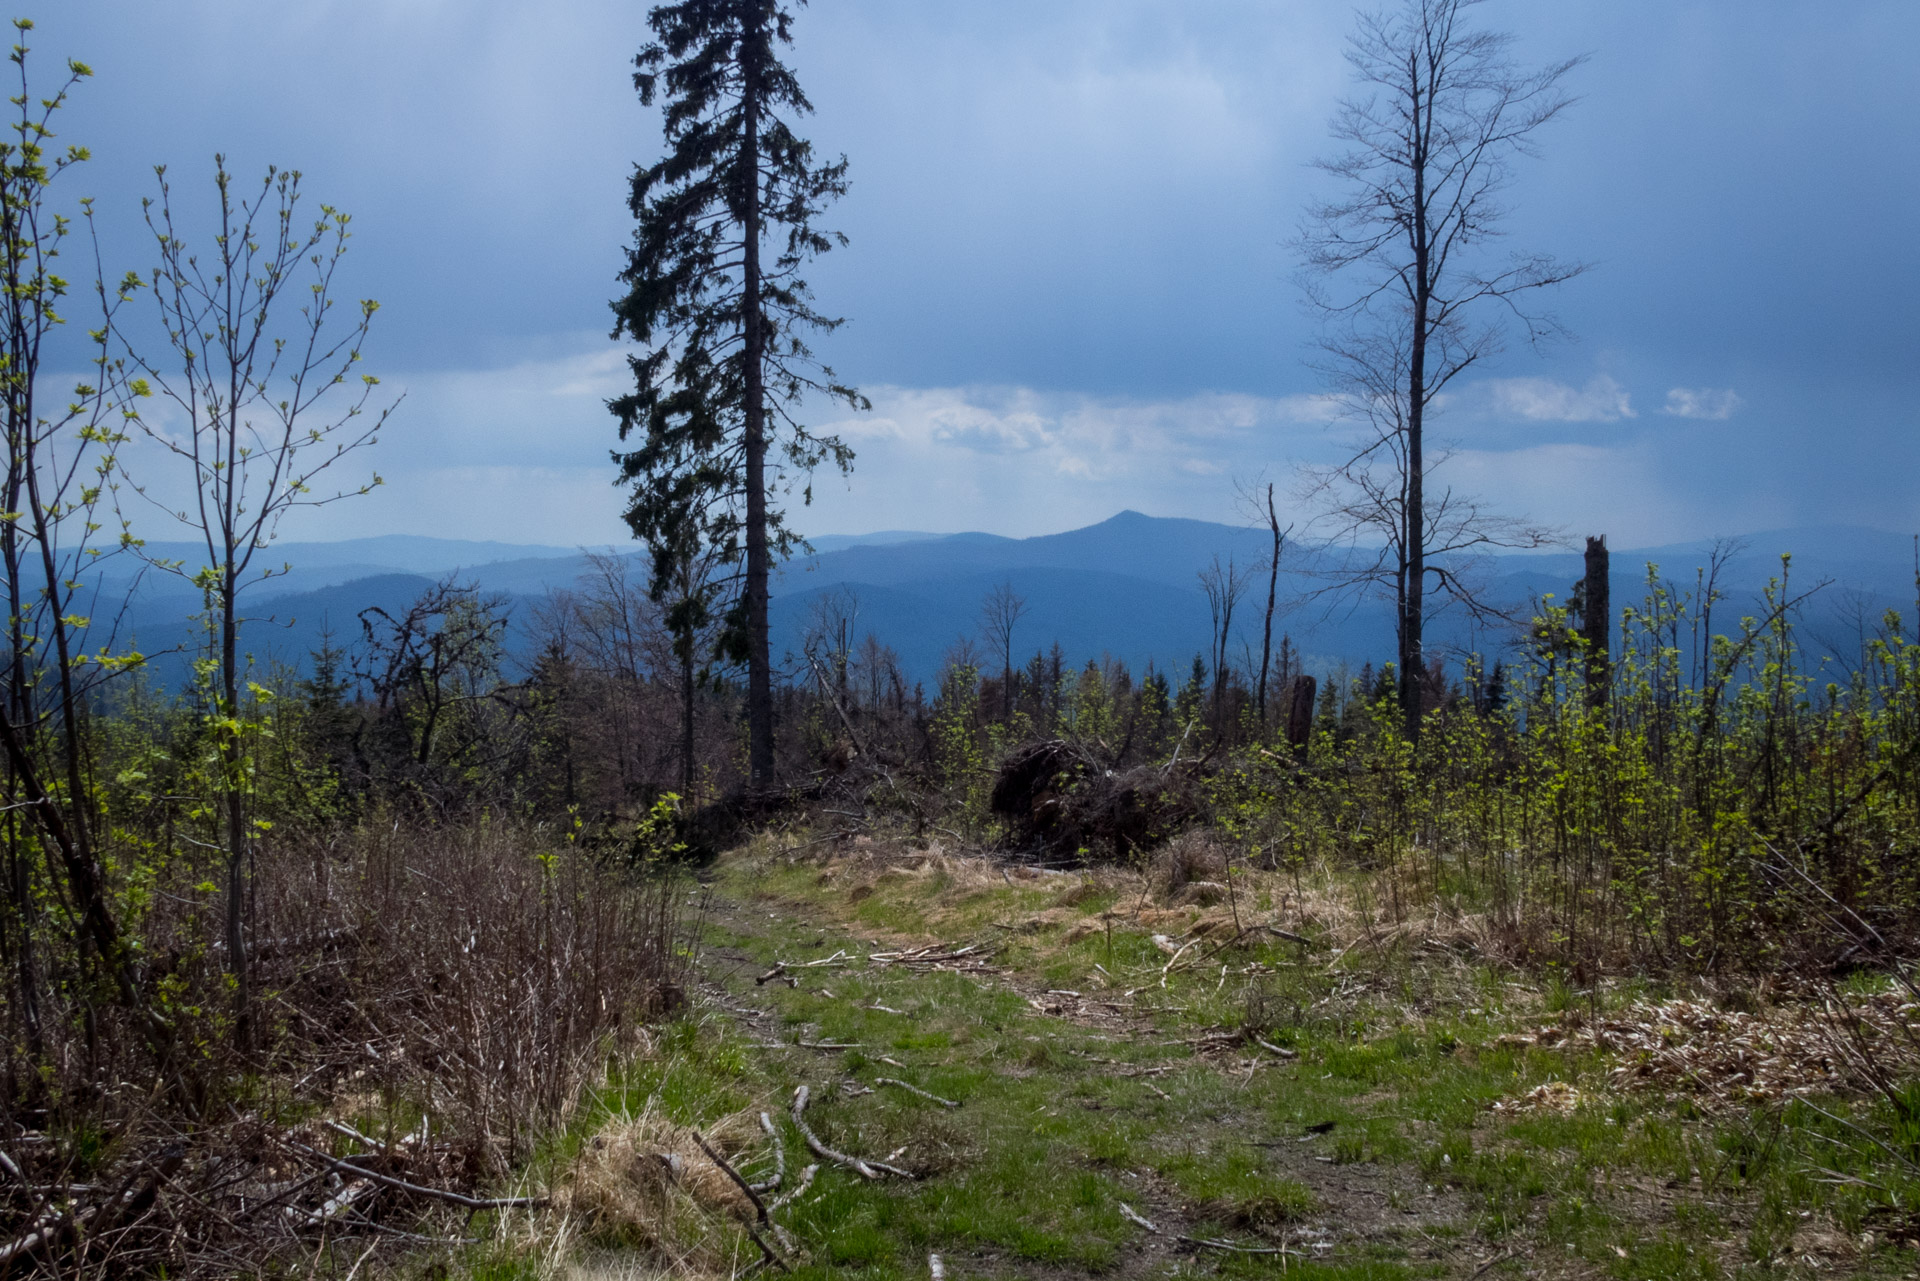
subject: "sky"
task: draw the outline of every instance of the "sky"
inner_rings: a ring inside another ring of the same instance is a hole
[[[873,400],[870,414],[816,405],[808,420],[855,447],[853,476],[821,475],[791,523],[805,533],[975,529],[1022,537],[1090,524],[1123,509],[1234,522],[1238,486],[1270,479],[1293,504],[1298,468],[1334,458],[1346,430],[1329,420],[1291,243],[1308,202],[1329,189],[1311,161],[1330,152],[1327,123],[1351,83],[1342,52],[1357,9],[1338,0],[818,0],[798,12],[789,61],[817,110],[801,127],[821,153],[849,157],[851,191],[822,221],[850,239],[808,272],[822,310],[848,320],[818,351]],[[1811,523],[1920,529],[1920,251],[1920,81],[1910,74],[1920,15],[1912,0],[1487,0],[1476,20],[1514,35],[1523,62],[1590,55],[1569,81],[1579,101],[1517,169],[1507,243],[1592,264],[1551,302],[1572,339],[1538,351],[1519,342],[1454,392],[1432,431],[1454,450],[1442,475],[1497,509],[1628,547]],[[64,198],[92,195],[109,275],[154,265],[139,207],[164,163],[183,225],[205,229],[215,152],[240,176],[297,167],[308,195],[354,215],[345,291],[381,301],[364,362],[402,402],[364,464],[386,480],[371,496],[290,517],[288,538],[403,533],[597,545],[625,538],[606,402],[628,379],[607,306],[632,228],[624,193],[631,167],[660,155],[659,118],[633,95],[630,58],[647,39],[644,3],[465,0],[61,0],[32,15],[32,83],[44,92],[69,56],[92,66],[59,127],[93,159],[60,180]],[[163,492],[166,461],[149,447],[127,456]],[[149,511],[138,532],[168,538]]]

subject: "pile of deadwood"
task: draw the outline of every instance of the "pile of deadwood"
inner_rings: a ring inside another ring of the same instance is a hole
[[[1703,1107],[1748,1107],[1755,1103],[1836,1093],[1895,1092],[1920,1069],[1920,1008],[1909,991],[1895,990],[1845,998],[1830,983],[1804,995],[1751,1010],[1728,1009],[1697,1000],[1637,1001],[1602,1018],[1586,1019],[1573,1009],[1561,1023],[1499,1038],[1500,1045],[1545,1047],[1573,1052],[1599,1050],[1613,1059],[1606,1081],[1611,1088],[1688,1095]]]
[[[998,766],[988,806],[1006,825],[1012,847],[1047,860],[1124,859],[1136,851],[1153,849],[1181,831],[1203,821],[1205,761],[1174,755],[1168,762],[1115,769],[1095,746],[1064,737],[1026,743],[1009,751]],[[816,839],[823,843],[868,831],[874,823],[900,824],[917,831],[942,831],[951,800],[918,778],[913,769],[877,753],[857,752],[837,767],[781,792],[744,793],[715,802],[688,816],[684,826],[684,844],[697,857],[721,848],[755,826],[772,827],[784,820],[807,819],[836,829]]]
[[[992,812],[1007,823],[1015,842],[1069,859],[1083,856],[1118,859],[1155,847],[1203,819],[1202,764],[1173,757],[1164,764],[1141,765],[1116,772],[1085,744],[1058,738],[1024,744],[1003,759],[990,799]]]

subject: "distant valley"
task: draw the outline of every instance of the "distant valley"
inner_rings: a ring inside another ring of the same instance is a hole
[[[1059,644],[1072,665],[1105,655],[1182,672],[1209,645],[1209,608],[1196,576],[1216,556],[1245,568],[1262,564],[1270,539],[1265,530],[1126,512],[1084,529],[1020,540],[982,533],[936,534],[905,531],[814,538],[814,553],[785,565],[773,586],[774,655],[798,652],[818,604],[828,592],[854,603],[856,639],[871,633],[896,650],[910,679],[931,681],[957,639],[979,636],[981,600],[996,586],[1009,584],[1028,604],[1014,636],[1022,656]],[[589,568],[586,548],[388,536],[332,542],[285,543],[263,558],[277,575],[251,588],[247,644],[257,663],[301,665],[327,634],[343,646],[359,639],[361,610],[401,608],[446,576],[510,599],[516,653],[529,650],[537,605],[551,593],[573,589]],[[1779,552],[1792,549],[1795,590],[1826,583],[1809,601],[1802,622],[1807,639],[1842,657],[1857,652],[1859,637],[1888,608],[1912,609],[1915,594],[1912,539],[1862,527],[1831,526],[1769,531],[1746,537],[1721,572],[1729,622],[1751,609],[1768,577],[1780,573]],[[1324,595],[1326,552],[1300,546],[1283,557],[1275,635],[1288,634],[1314,670],[1378,661],[1391,653],[1391,615],[1385,603]],[[94,616],[105,621],[130,594],[123,624],[166,684],[177,680],[196,637],[197,591],[177,576],[137,567],[123,555],[103,566]],[[1578,553],[1492,557],[1478,567],[1494,598],[1521,605],[1548,592],[1563,602],[1582,570]],[[1682,588],[1691,588],[1713,545],[1704,542],[1614,551],[1614,608],[1641,598],[1648,560]],[[1498,654],[1512,639],[1442,610],[1433,635],[1441,646]],[[1264,573],[1255,575],[1236,612],[1236,653],[1257,647],[1265,596]],[[191,544],[153,544],[149,555],[198,565]],[[630,544],[594,550],[631,559],[634,578],[645,579],[645,555]]]

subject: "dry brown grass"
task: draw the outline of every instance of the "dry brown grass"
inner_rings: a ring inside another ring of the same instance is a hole
[[[244,1054],[231,1044],[215,896],[194,890],[192,868],[170,869],[143,924],[143,949],[190,1051],[172,1064],[176,1089],[85,1091],[86,1081],[57,1081],[49,1104],[4,1115],[33,1182],[90,1189],[151,1188],[137,1217],[121,1215],[107,1232],[101,1209],[82,1190],[71,1213],[79,1225],[38,1260],[64,1277],[102,1277],[161,1271],[180,1277],[298,1271],[345,1238],[389,1228],[440,1227],[447,1208],[435,1199],[380,1184],[345,1208],[328,1209],[327,1158],[351,1157],[382,1173],[437,1190],[484,1195],[499,1186],[545,1131],[566,1119],[613,1059],[641,1051],[648,1041],[646,1022],[680,1002],[689,961],[684,881],[640,878],[597,863],[553,828],[497,818],[439,827],[387,821],[321,841],[281,842],[261,849],[249,925],[258,993],[255,1048]],[[16,1191],[0,1195],[0,1242],[23,1234],[37,1201]],[[285,1186],[283,1201],[260,1213],[261,1188]],[[111,1142],[82,1149],[74,1137],[105,1132]]]
[[[692,1131],[667,1119],[651,1105],[638,1116],[613,1119],[585,1143],[565,1177],[557,1202],[584,1238],[595,1244],[648,1252],[656,1262],[696,1273],[724,1273],[735,1258],[742,1238],[737,1233],[715,1230],[730,1222],[747,1222],[755,1215],[750,1199],[698,1145]],[[730,1162],[734,1162],[760,1139],[753,1115],[740,1112],[717,1123],[702,1136]]]
[[[1702,1001],[1677,998],[1658,1002],[1636,1002],[1600,1020],[1587,1020],[1572,1010],[1561,1023],[1499,1038],[1506,1044],[1575,1050],[1600,1049],[1618,1057],[1606,1084],[1614,1090],[1649,1090],[1690,1097],[1703,1107],[1744,1108],[1758,1102],[1839,1092],[1864,1093],[1878,1088],[1876,1074],[1904,1081],[1920,1068],[1920,1042],[1915,1032],[1920,1010],[1904,992],[1886,992],[1840,1005],[1798,996],[1749,1011],[1724,1009]]]
[[[1173,899],[1191,884],[1198,882],[1218,884],[1224,880],[1229,866],[1228,850],[1216,836],[1204,830],[1194,829],[1178,834],[1149,858],[1150,875],[1155,890],[1163,899]]]

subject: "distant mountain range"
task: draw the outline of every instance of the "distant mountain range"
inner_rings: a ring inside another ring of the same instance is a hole
[[[814,538],[814,552],[781,568],[773,590],[774,653],[797,652],[824,597],[854,604],[856,637],[871,633],[895,649],[912,679],[931,680],[956,640],[979,637],[983,598],[1005,583],[1028,602],[1014,635],[1023,656],[1057,643],[1075,665],[1105,655],[1181,673],[1209,644],[1210,614],[1196,575],[1217,556],[1245,569],[1261,566],[1270,542],[1267,531],[1127,512],[1083,529],[1020,540],[982,533],[938,534],[906,531]],[[248,647],[258,661],[300,665],[328,632],[341,644],[359,639],[361,610],[402,608],[439,579],[449,576],[509,598],[515,619],[515,648],[527,650],[535,605],[551,592],[572,589],[588,569],[587,552],[640,557],[632,545],[595,549],[386,535],[338,542],[277,544],[265,563],[291,568],[249,589]],[[1913,540],[1861,527],[1823,526],[1769,531],[1740,539],[1721,570],[1734,615],[1747,610],[1789,549],[1795,588],[1827,584],[1809,603],[1802,633],[1841,655],[1858,653],[1858,633],[1888,608],[1912,608],[1915,597]],[[1384,602],[1328,596],[1315,572],[1330,563],[1324,549],[1290,548],[1283,560],[1276,637],[1286,632],[1315,669],[1379,660],[1392,652],[1391,614]],[[123,627],[155,661],[163,680],[176,679],[194,642],[199,595],[184,579],[119,558],[103,567],[94,617],[105,619],[124,598]],[[1580,555],[1571,552],[1492,557],[1477,568],[1494,599],[1521,604],[1550,592],[1563,601],[1583,571]],[[1649,560],[1668,578],[1688,588],[1715,548],[1707,541],[1613,552],[1615,608],[1640,598]],[[1442,610],[1432,623],[1434,644],[1496,653],[1508,639]],[[1265,573],[1256,573],[1236,612],[1236,649],[1257,646],[1265,595]],[[191,544],[154,544],[148,555],[194,567],[205,559]]]

